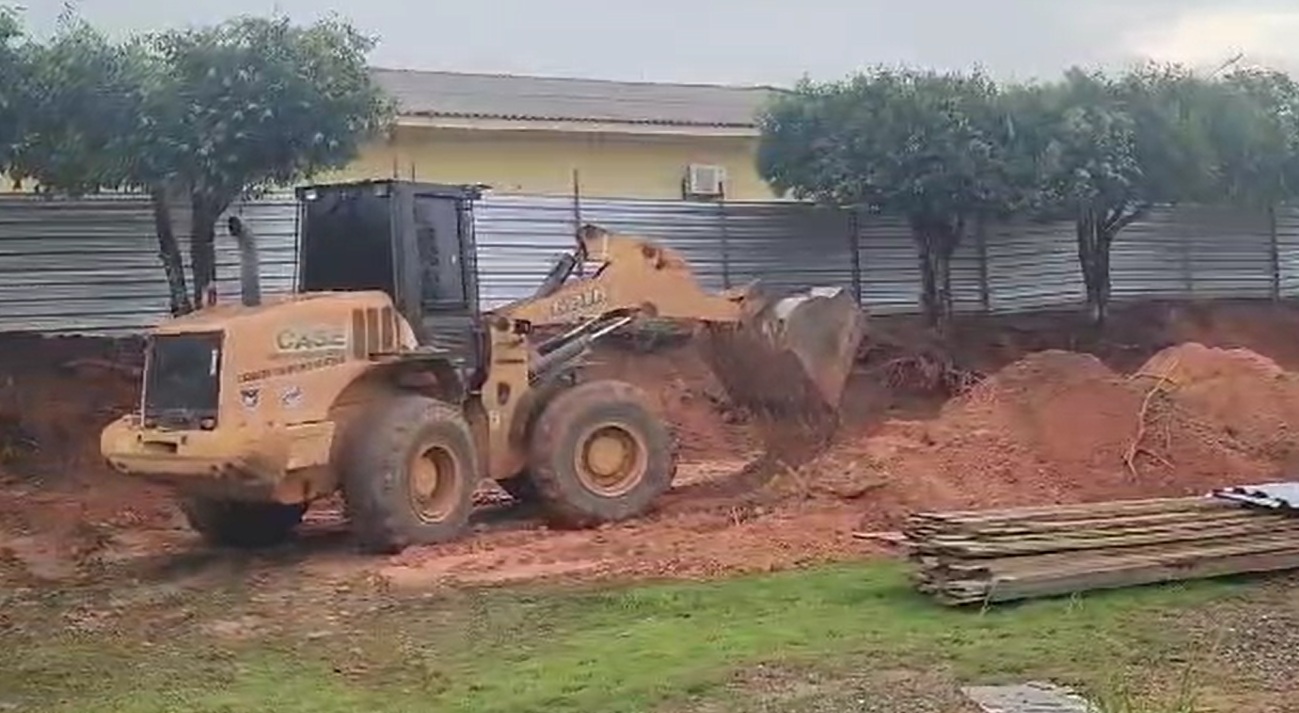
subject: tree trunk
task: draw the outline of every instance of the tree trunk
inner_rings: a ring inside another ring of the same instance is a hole
[[[913,238],[917,241],[922,281],[922,292],[921,299],[923,312],[930,326],[945,330],[953,313],[953,304],[951,284],[951,259],[963,231],[963,221],[958,220],[955,227],[945,222],[912,219]]]
[[[1115,231],[1103,221],[1100,213],[1091,209],[1084,209],[1076,219],[1076,229],[1078,253],[1086,290],[1087,306],[1091,320],[1098,327],[1103,326],[1107,318],[1111,290],[1110,271],[1110,248]]]
[[[191,260],[193,275],[195,304],[202,305],[209,303],[209,292],[215,289],[216,277],[215,240],[216,224],[220,211],[215,209],[210,201],[196,193],[191,196]]]
[[[151,190],[151,203],[159,249],[159,255],[168,283],[170,312],[175,317],[192,311],[193,305],[189,297],[181,250],[175,236],[170,207],[169,196],[165,187],[157,186]]]

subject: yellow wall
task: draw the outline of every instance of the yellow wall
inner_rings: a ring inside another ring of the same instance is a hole
[[[728,173],[727,198],[735,200],[772,199],[773,193],[757,174],[755,163],[757,138],[735,137],[645,136],[545,131],[511,131],[399,127],[391,141],[368,147],[352,166],[328,180],[400,177],[432,182],[486,184],[501,193],[572,194],[573,170],[579,170],[582,194],[594,197],[628,197],[681,199],[681,182],[689,163],[724,165]]]

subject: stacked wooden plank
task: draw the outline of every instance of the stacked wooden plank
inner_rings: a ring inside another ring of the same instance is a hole
[[[1160,582],[1299,568],[1299,518],[1286,511],[1259,509],[1211,498],[1180,498],[976,512],[919,513],[910,518],[904,532],[904,543],[916,567],[915,580],[919,589],[950,605],[998,602]]]

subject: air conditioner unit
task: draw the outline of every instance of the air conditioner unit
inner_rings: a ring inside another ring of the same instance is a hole
[[[726,171],[724,167],[713,165],[692,164],[687,167],[687,174],[684,181],[684,193],[686,198],[697,197],[704,197],[715,198],[723,196],[726,180]]]

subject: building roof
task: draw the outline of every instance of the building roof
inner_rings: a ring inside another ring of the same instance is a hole
[[[758,112],[777,90],[769,87],[745,87],[691,84],[675,84],[406,70],[374,69],[375,80],[397,100],[401,114],[408,116],[483,118],[523,121],[552,121],[712,127],[754,127]]]

